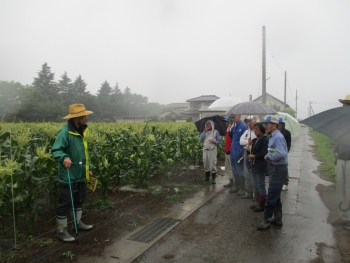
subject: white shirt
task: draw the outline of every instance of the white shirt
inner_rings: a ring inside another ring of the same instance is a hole
[[[245,150],[248,144],[248,139],[251,138],[252,140],[257,137],[254,132],[253,130],[248,129],[248,131],[247,129],[241,137],[240,140],[240,145],[244,147]]]

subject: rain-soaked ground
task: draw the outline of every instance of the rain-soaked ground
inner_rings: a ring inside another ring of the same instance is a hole
[[[317,170],[318,162],[312,157],[311,148],[313,142],[307,134],[307,128],[303,128],[303,134],[293,140],[292,148],[289,154],[289,171],[290,179],[289,190],[282,192],[283,212],[283,227],[272,226],[269,230],[257,231],[255,226],[263,219],[263,213],[256,213],[249,209],[252,200],[242,200],[234,194],[230,194],[227,189],[223,190],[156,243],[134,262],[199,262],[317,262],[342,262],[341,257],[334,237],[333,228],[327,221],[329,211],[322,201],[316,189],[317,185],[329,186],[331,183],[320,179],[313,171]]]

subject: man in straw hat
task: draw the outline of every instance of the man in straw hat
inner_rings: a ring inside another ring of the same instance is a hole
[[[336,187],[337,203],[342,202],[343,205],[347,203],[347,199],[349,198],[350,194],[350,142],[344,141],[344,142],[336,144],[334,151],[336,159],[336,176],[337,182]],[[340,211],[338,207],[338,212],[339,218],[331,223],[335,226],[343,226],[345,230],[350,230],[350,211],[344,212]],[[339,102],[343,104],[343,106],[350,106],[350,94],[347,94],[344,100],[340,99],[339,98]]]
[[[58,133],[51,151],[55,160],[58,162],[58,170],[59,190],[58,203],[56,215],[56,219],[58,230],[57,237],[60,241],[67,242],[71,242],[75,240],[67,231],[67,212],[72,209],[72,203],[70,190],[72,190],[75,211],[72,211],[75,215],[78,231],[92,229],[93,225],[86,225],[81,221],[82,211],[82,206],[85,200],[87,187],[86,183],[92,175],[90,160],[88,152],[86,136],[87,132],[87,115],[92,114],[92,111],[87,111],[83,104],[73,104],[69,106],[69,114],[63,118],[68,120],[67,125],[63,126]],[[73,227],[75,230],[75,225],[73,222]],[[70,189],[69,182],[72,184]]]
[[[281,133],[278,129],[279,122],[276,117],[272,116],[267,116],[263,122],[267,133],[271,134],[268,144],[268,152],[265,156],[264,159],[269,162],[269,184],[265,207],[264,212],[264,219],[257,227],[258,230],[264,230],[269,228],[271,223],[282,227],[282,210],[281,193],[283,184],[288,173],[287,164],[288,166],[288,151],[286,141]]]

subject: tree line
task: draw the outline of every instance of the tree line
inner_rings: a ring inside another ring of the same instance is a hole
[[[44,63],[31,85],[22,85],[21,83],[13,81],[0,81],[0,115],[4,121],[25,121],[29,122],[44,121],[49,121],[58,122],[63,121],[62,117],[68,114],[68,106],[74,103],[83,103],[87,109],[95,113],[89,116],[89,120],[108,122],[114,121],[121,116],[147,116],[151,118],[158,114],[162,109],[164,105],[157,103],[149,103],[147,97],[136,93],[132,93],[131,89],[127,87],[122,91],[119,87],[117,82],[113,87],[106,81],[104,81],[95,96],[86,90],[87,84],[80,74],[73,80],[69,78],[67,72],[63,73],[58,81],[55,81],[55,75],[51,70],[47,63]]]

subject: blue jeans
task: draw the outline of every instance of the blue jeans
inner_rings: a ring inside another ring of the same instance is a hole
[[[266,172],[253,172],[253,171],[251,172],[252,178],[252,184],[254,193],[258,193],[257,192],[261,195],[259,196],[266,196],[266,192],[265,181]]]
[[[243,168],[244,162],[246,160],[242,159],[239,164],[238,161],[241,158],[235,159],[233,158],[232,155],[230,157],[232,169],[232,172],[234,176],[238,176],[243,177],[244,175],[244,166]]]
[[[288,170],[287,165],[274,165],[270,163],[269,166],[269,185],[267,197],[266,202],[266,206],[264,212],[264,220],[266,221],[273,216],[273,213],[277,211],[281,213],[282,215],[282,210],[281,193],[283,185],[285,181],[285,179],[288,174]]]

